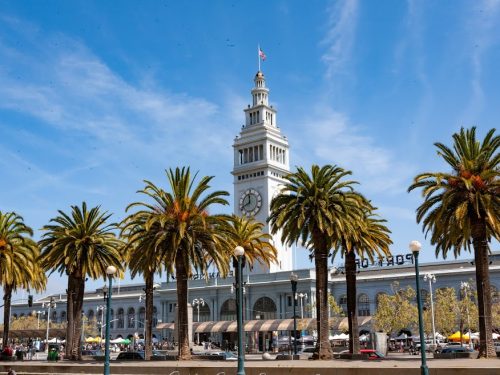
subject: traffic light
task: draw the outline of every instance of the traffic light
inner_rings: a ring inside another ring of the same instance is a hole
[[[28,295],[28,307],[32,307],[33,305],[33,295]]]

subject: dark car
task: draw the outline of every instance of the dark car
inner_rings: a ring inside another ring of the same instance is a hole
[[[144,360],[144,352],[135,352],[129,351],[131,352],[120,352],[117,357],[116,360],[120,361],[121,360]]]
[[[373,349],[364,349],[360,350],[361,355],[362,354],[368,355],[368,359],[371,360],[378,360],[387,358],[385,356],[385,355]]]
[[[89,350],[82,350],[82,356],[103,356],[104,354],[105,353],[101,350],[97,349],[93,349]]]
[[[473,352],[473,350],[468,348],[469,347],[461,346],[450,346],[452,347],[447,347],[442,349],[441,353],[466,353]]]
[[[145,359],[145,355],[144,351],[138,351],[134,352],[130,351],[132,352],[120,352],[117,357],[116,360],[143,360]],[[154,350],[152,352],[151,360],[164,360],[166,359],[166,355]]]

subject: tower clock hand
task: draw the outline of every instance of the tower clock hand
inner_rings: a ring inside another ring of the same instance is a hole
[[[247,199],[245,205],[244,203],[244,207],[249,206],[247,205],[251,204],[251,200],[250,195],[247,195],[246,198]]]

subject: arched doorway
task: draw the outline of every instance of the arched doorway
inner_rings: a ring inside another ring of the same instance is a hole
[[[263,320],[276,319],[277,311],[276,304],[271,298],[267,297],[260,297],[254,304],[252,314],[253,318],[257,320]],[[273,334],[272,330],[267,332],[258,332],[257,343],[259,351],[273,351]]]

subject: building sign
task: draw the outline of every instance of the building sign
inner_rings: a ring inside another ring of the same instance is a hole
[[[382,267],[389,267],[402,265],[407,264],[414,264],[413,254],[409,253],[404,255],[398,254],[400,255],[393,255],[386,257],[379,258],[379,259],[372,262],[367,258],[363,259],[356,259],[356,265],[357,269],[377,268]]]
[[[221,276],[219,272],[212,272],[207,274],[207,279],[214,279],[221,278]],[[190,280],[200,280],[205,279],[205,276],[202,274],[195,273],[197,274],[193,274],[190,278]],[[234,275],[233,271],[230,271],[227,276],[228,278],[230,277],[234,277]],[[169,275],[168,278],[174,280],[176,279],[174,275]]]

